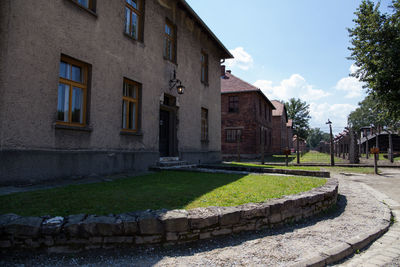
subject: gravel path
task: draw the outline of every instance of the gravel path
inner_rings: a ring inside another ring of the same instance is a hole
[[[326,248],[331,248],[352,237],[367,232],[372,228],[384,224],[381,218],[388,209],[384,204],[379,202],[358,183],[349,181],[344,176],[340,176],[340,193],[338,209],[306,223],[293,225],[277,230],[266,230],[229,236],[212,240],[171,247],[149,247],[134,249],[120,249],[89,251],[72,255],[49,255],[45,253],[22,253],[1,255],[0,266],[77,266],[176,266],[288,266],[306,258],[314,256]]]

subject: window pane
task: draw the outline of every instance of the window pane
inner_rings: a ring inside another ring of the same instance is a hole
[[[122,128],[125,129],[127,128],[126,122],[127,110],[127,101],[123,100],[122,107]]]
[[[165,32],[167,35],[171,35],[171,27],[170,29],[169,25],[166,24],[165,27]]]
[[[134,130],[136,129],[136,104],[133,102],[129,102],[129,129]]]
[[[60,63],[60,67],[59,71],[60,73],[60,77],[67,79],[71,79],[70,70],[70,65],[62,61]]]
[[[138,24],[138,18],[136,13],[132,13],[131,32],[132,30],[131,35],[131,36],[136,39],[137,39],[137,35],[139,34],[137,34]]]
[[[60,121],[68,122],[69,121],[68,117],[69,111],[69,86],[64,84],[60,83],[58,89],[58,96],[57,115],[57,120]]]
[[[138,9],[138,0],[126,0],[127,3],[133,7],[133,8]]]
[[[72,80],[78,82],[83,82],[82,73],[82,71],[80,67],[72,65]]]
[[[73,87],[72,102],[72,122],[83,123],[83,91],[81,88]]]
[[[131,12],[129,8],[128,7],[124,8],[126,9],[125,12],[125,32],[130,35],[130,16]]]
[[[87,8],[89,8],[89,0],[78,0],[78,3]]]

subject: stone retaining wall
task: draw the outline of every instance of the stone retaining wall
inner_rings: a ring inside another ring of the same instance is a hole
[[[305,219],[328,209],[336,204],[338,192],[338,179],[327,179],[326,185],[300,194],[288,196],[262,203],[251,203],[233,207],[216,207],[198,208],[190,210],[151,210],[114,215],[100,216],[80,214],[63,217],[23,217],[13,214],[6,214],[0,215],[0,246],[2,250],[17,248],[47,248],[51,252],[65,252],[85,249],[115,247],[120,246],[132,246],[146,244],[171,244],[182,243],[245,231],[278,227],[284,224]]]
[[[330,178],[330,172],[324,171],[299,170],[295,169],[284,169],[284,165],[282,169],[264,168],[260,167],[242,166],[234,166],[205,164],[201,164],[197,166],[199,168],[203,168],[216,169],[234,171],[240,171],[260,173],[270,173],[292,175],[307,176],[325,178]]]

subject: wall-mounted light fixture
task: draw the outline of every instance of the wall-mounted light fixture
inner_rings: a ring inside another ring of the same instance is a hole
[[[173,73],[173,77],[169,82],[169,84],[170,88],[168,89],[172,90],[175,86],[177,89],[177,93],[179,94],[183,94],[185,89],[185,85],[184,87],[179,79],[176,79],[176,73],[175,69]]]

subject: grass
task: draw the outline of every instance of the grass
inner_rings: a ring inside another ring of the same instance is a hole
[[[340,172],[347,173],[353,173],[370,174],[374,174],[374,168],[372,167],[338,167],[334,166],[336,167],[326,167],[322,168],[325,169],[328,171],[338,173],[342,173]]]
[[[298,170],[302,170],[319,171],[320,169],[320,167],[301,166],[280,166],[264,165],[251,163],[237,162],[230,162],[229,164],[225,164],[225,165],[232,166],[254,167],[261,168],[280,169]]]
[[[16,213],[24,216],[59,215],[63,216],[82,213],[103,215],[113,213],[115,214],[139,210],[164,208],[169,209],[182,208],[187,209],[210,206],[227,206],[238,205],[250,202],[261,202],[271,198],[276,198],[285,195],[300,193],[325,184],[326,179],[283,176],[252,175],[214,174],[205,173],[164,171],[152,174],[100,183],[66,186],[66,187],[0,196],[0,214],[9,213]]]
[[[315,151],[311,151],[306,153],[301,157],[300,162],[303,163],[330,163],[331,157],[330,159],[330,154],[322,153]],[[335,163],[345,163],[346,161],[341,158],[335,157],[334,156]]]

